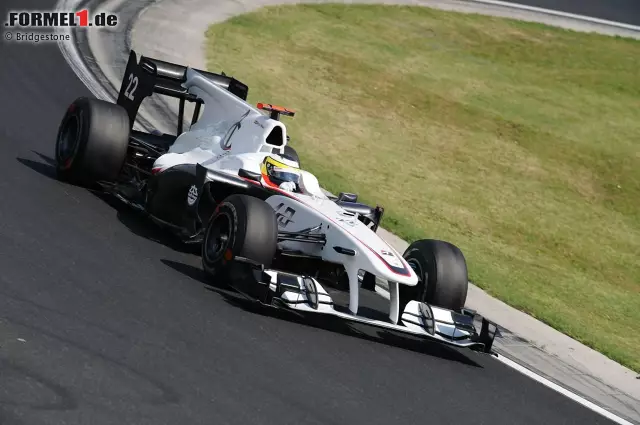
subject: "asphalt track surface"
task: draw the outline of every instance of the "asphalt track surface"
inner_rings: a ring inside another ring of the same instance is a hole
[[[158,231],[135,214],[84,189],[55,181],[51,161],[58,123],[68,104],[77,96],[90,94],[64,61],[55,44],[1,43],[0,50],[1,121],[0,190],[0,424],[323,424],[392,424],[425,422],[441,424],[595,424],[609,421],[487,356],[439,346],[373,340],[360,337],[339,326],[309,326],[282,315],[266,314],[223,289],[211,291],[203,288],[199,256],[179,250]],[[9,0],[2,3],[2,17],[9,10],[54,8],[53,0]]]
[[[513,3],[517,3],[564,12],[587,16],[634,25],[640,25],[640,0],[533,0],[505,0]]]

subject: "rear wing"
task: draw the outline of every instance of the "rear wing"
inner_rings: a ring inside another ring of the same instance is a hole
[[[121,85],[117,103],[126,109],[130,120],[130,128],[132,128],[142,101],[148,96],[156,93],[180,99],[179,114],[177,126],[177,134],[182,133],[185,101],[196,102],[193,120],[193,124],[197,119],[202,103],[201,99],[187,91],[182,85],[186,80],[187,66],[172,63],[152,58],[141,56],[138,64],[136,52],[131,50]],[[224,74],[220,74],[194,69],[194,70],[243,100],[246,101],[248,93],[248,86],[237,80]]]

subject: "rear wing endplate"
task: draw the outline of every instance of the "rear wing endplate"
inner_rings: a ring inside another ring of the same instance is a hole
[[[202,101],[194,95],[188,92],[182,85],[186,80],[187,66],[172,63],[152,58],[141,56],[138,64],[136,52],[131,50],[116,104],[123,106],[127,112],[130,119],[130,128],[132,128],[143,99],[156,93],[180,99],[178,130],[179,135],[182,131],[182,126],[185,101],[196,102],[196,110],[194,117],[198,116]],[[246,102],[248,92],[248,86],[232,77],[201,70],[193,69]]]

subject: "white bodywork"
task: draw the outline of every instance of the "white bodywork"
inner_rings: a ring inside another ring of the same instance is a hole
[[[324,234],[327,242],[324,246],[294,241],[280,242],[283,248],[321,257],[325,261],[343,264],[348,275],[350,286],[349,310],[355,315],[358,310],[358,300],[359,290],[358,271],[363,270],[371,273],[380,279],[389,281],[390,292],[390,318],[396,324],[398,317],[398,284],[414,286],[418,283],[418,278],[402,256],[357,218],[355,214],[346,211],[325,196],[316,196],[305,194],[294,194],[293,197],[275,195],[266,200],[284,218],[278,222],[282,230],[297,232],[312,228],[314,232]],[[355,251],[355,255],[351,256],[339,253],[332,247],[339,247]]]
[[[188,130],[179,135],[175,142],[170,148],[168,153],[159,158],[153,166],[155,173],[179,164],[193,164],[198,163],[208,168],[227,172],[236,175],[240,167],[255,172],[260,172],[259,166],[263,159],[275,149],[282,153],[286,144],[286,128],[284,124],[266,116],[258,109],[220,87],[194,70],[187,69],[187,81],[183,84],[189,91],[203,100],[204,104],[200,119]]]
[[[343,209],[323,193],[316,178],[310,173],[303,171],[301,178],[302,193],[276,194],[266,200],[278,212],[280,230],[295,232],[313,228],[313,232],[324,233],[326,237],[326,245],[287,241],[281,242],[281,248],[321,257],[325,261],[343,264],[349,277],[350,298],[349,310],[357,315],[359,287],[358,272],[363,270],[389,282],[391,304],[390,309],[390,318],[393,323],[398,323],[398,284],[414,286],[418,281],[417,276],[401,255],[358,219],[356,215]],[[286,126],[281,122],[270,118],[258,109],[218,86],[194,70],[188,69],[185,87],[204,101],[204,109],[200,118],[189,130],[179,135],[169,152],[157,159],[153,168],[154,174],[180,164],[199,164],[211,170],[238,176],[240,168],[260,173],[260,166],[265,157],[275,152],[282,153],[287,142]],[[353,256],[338,253],[332,247],[339,247],[355,251]]]

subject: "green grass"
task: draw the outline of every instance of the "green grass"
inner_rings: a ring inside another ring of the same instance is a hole
[[[295,119],[284,118],[304,166],[315,174],[329,191],[357,191],[364,201],[383,204],[387,213],[382,226],[407,239],[438,238],[456,243],[466,255],[471,279],[486,291],[633,369],[640,372],[640,96],[640,41],[574,32],[524,22],[411,7],[384,6],[302,5],[266,8],[211,27],[206,33],[208,69],[230,73],[250,86],[250,102],[266,101],[296,109]]]

